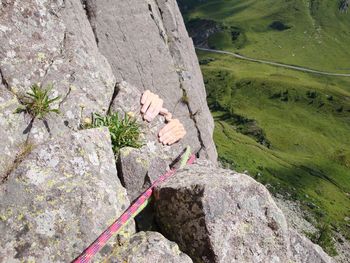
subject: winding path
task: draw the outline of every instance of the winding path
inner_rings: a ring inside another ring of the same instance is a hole
[[[234,57],[240,59],[253,62],[265,64],[274,66],[286,68],[294,70],[316,74],[330,76],[346,77],[350,77],[350,72],[349,74],[345,73],[336,73],[321,71],[311,69],[298,66],[294,66],[292,65],[275,62],[247,57],[233,52],[219,50],[196,47],[194,47],[198,50],[215,53],[229,55]]]

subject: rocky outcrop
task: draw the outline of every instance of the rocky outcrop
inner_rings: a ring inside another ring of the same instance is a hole
[[[350,5],[350,0],[341,0],[339,6],[339,8],[340,12],[347,13]]]
[[[156,207],[157,219],[161,229],[165,235],[179,244],[180,248],[196,262],[294,262],[331,262],[330,258],[318,247],[305,239],[297,239],[294,232],[290,233],[283,213],[276,205],[265,187],[245,175],[222,169],[201,162],[186,168],[156,190]],[[300,249],[302,243],[306,246],[304,250]]]
[[[192,37],[195,46],[197,47],[206,48],[210,48],[209,45],[209,38],[216,33],[222,31],[222,26],[219,25],[216,21],[204,19],[201,19],[197,18],[199,19],[194,19],[187,22],[186,26],[190,36]]]
[[[191,40],[188,36],[175,0],[132,0],[128,1],[86,0],[26,0],[0,0],[0,166],[0,231],[2,235],[0,243],[0,262],[69,262],[79,255],[130,203],[124,185],[132,201],[175,161],[186,145],[190,145],[198,155],[216,162],[217,155],[212,137],[213,122],[208,109],[203,81]],[[248,262],[284,262],[305,257],[309,260],[327,258],[301,237],[290,234],[283,215],[275,205],[266,189],[249,177],[218,168],[208,163],[202,163],[185,169],[170,181],[157,190],[156,206],[158,221],[165,236],[174,241],[197,262]],[[132,223],[108,244],[95,259],[100,260],[140,262],[191,262],[190,258],[179,251],[178,246],[156,233],[138,233],[129,241],[125,239],[136,232]],[[142,126],[144,146],[139,149],[125,148],[115,155],[112,151],[110,136],[107,129],[80,130],[83,120],[95,113],[117,112],[133,114]],[[165,101],[165,106],[186,125],[188,134],[182,142],[170,147],[157,143],[157,133],[166,123],[161,116],[151,123],[143,123],[139,112],[140,95],[145,88],[157,92]],[[23,96],[35,82],[45,86],[52,83],[51,97],[62,96],[52,107],[60,109],[61,115],[50,114],[43,121],[28,115],[13,113],[23,102]]]
[[[116,215],[120,215],[129,205],[125,190],[121,185],[118,178],[109,134],[107,129],[92,129],[69,134],[61,138],[53,139],[34,148],[17,168],[10,173],[7,183],[0,185],[0,230],[2,234],[0,242],[0,262],[20,262],[24,261],[47,262],[69,262],[80,254],[101,232],[107,228]],[[134,232],[133,223],[122,232],[122,236],[127,237]],[[107,253],[117,241],[115,238],[102,252]]]
[[[328,263],[333,262],[329,256],[322,250],[322,248],[317,245],[313,244],[310,240],[293,230],[290,231],[291,240],[291,244],[294,262],[307,263],[311,262],[316,263]]]
[[[164,117],[159,116],[151,123],[143,122],[140,112],[140,102],[141,92],[134,86],[124,81],[117,85],[118,94],[111,105],[111,111],[120,113],[122,116],[126,113],[133,115],[141,125],[143,146],[139,149],[135,149],[127,147],[120,150],[117,162],[119,176],[123,185],[127,190],[130,199],[133,200],[145,190],[162,174],[167,170],[172,162],[176,160],[186,146],[187,141],[183,141],[171,146],[162,146],[157,140],[159,130],[166,125]]]
[[[44,86],[50,83],[54,85],[52,96],[61,95],[61,100],[57,103],[62,113],[60,117],[56,116],[53,120],[48,120],[52,133],[59,133],[64,125],[76,129],[79,125],[82,117],[90,116],[91,112],[100,112],[107,110],[114,91],[115,79],[107,61],[98,50],[92,30],[85,13],[79,0],[53,1],[13,1],[4,1],[0,10],[0,67],[3,81],[8,89],[19,98],[35,83],[40,83]]]
[[[132,263],[148,263],[152,262],[163,263],[191,263],[192,261],[189,257],[180,251],[176,243],[169,241],[160,234],[156,232],[140,232],[131,237],[128,243],[120,249],[116,250],[114,254],[106,262],[115,263],[125,262]]]
[[[215,162],[217,157],[215,146],[212,139],[212,135],[214,124],[206,103],[206,95],[202,77],[192,42],[187,33],[182,17],[175,0],[168,1],[160,0],[107,1],[86,0],[87,14],[94,30],[100,51],[108,60],[116,77],[118,82],[125,81],[135,86],[141,91],[148,89],[157,93],[164,99],[166,107],[178,118],[183,122],[188,133],[184,141],[185,144],[190,144],[195,151],[200,150],[201,155]]]

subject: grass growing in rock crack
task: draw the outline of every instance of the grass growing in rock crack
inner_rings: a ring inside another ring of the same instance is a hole
[[[60,99],[60,96],[50,98],[50,94],[49,94],[53,87],[52,85],[49,85],[45,88],[37,84],[31,85],[31,90],[22,98],[19,99],[24,106],[17,108],[16,113],[22,113],[22,112],[30,114],[34,118],[44,119],[47,115],[52,112],[58,114],[60,113],[59,109],[52,108],[52,104],[56,101]]]
[[[115,113],[105,116],[95,113],[92,116],[92,123],[87,125],[88,126],[83,128],[89,128],[108,127],[111,136],[113,149],[114,153],[117,154],[120,148],[127,147],[139,148],[143,145],[140,139],[141,132],[140,130],[140,126],[137,122],[135,118],[131,117],[126,113],[123,118],[118,115],[120,114]]]
[[[29,142],[26,142],[21,148],[19,152],[17,154],[15,159],[11,165],[2,177],[0,177],[0,184],[1,184],[7,181],[9,177],[9,176],[23,161],[33,150],[35,145]]]

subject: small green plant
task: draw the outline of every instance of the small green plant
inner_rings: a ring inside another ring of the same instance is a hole
[[[4,176],[0,176],[0,184],[1,184],[8,180],[8,179],[10,175],[23,161],[33,150],[34,148],[34,144],[27,142],[25,142],[21,147],[20,151],[17,154],[14,161],[13,162],[8,168],[5,173]]]
[[[53,87],[52,85],[49,85],[45,88],[37,84],[31,85],[31,89],[21,100],[23,106],[16,109],[16,113],[22,113],[22,112],[30,114],[34,118],[44,119],[48,113],[53,112],[59,115],[59,109],[55,109],[51,108],[52,103],[61,98],[59,96],[52,98],[49,97],[49,94]]]
[[[321,246],[330,256],[334,256],[338,255],[338,253],[336,249],[332,231],[329,223],[318,224],[318,232],[314,233],[307,233],[307,235],[311,240],[313,242]]]
[[[88,124],[86,128],[108,127],[111,136],[113,148],[114,153],[118,153],[119,149],[123,147],[127,147],[139,148],[143,145],[140,139],[141,132],[140,131],[140,125],[136,121],[136,119],[126,114],[125,113],[124,118],[121,118],[118,113],[111,114],[106,116],[103,116],[99,114],[94,113],[92,116],[92,120],[91,124]]]
[[[188,104],[189,102],[189,98],[187,94],[186,90],[183,89],[183,94],[181,98],[181,102],[185,104]]]

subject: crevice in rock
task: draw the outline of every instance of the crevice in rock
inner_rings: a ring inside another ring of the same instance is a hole
[[[1,83],[13,96],[17,99],[18,103],[23,104],[20,98],[12,89],[9,83],[6,79],[3,73],[1,67],[0,69],[0,73]]]
[[[0,72],[1,82],[7,90],[8,90],[12,93],[11,89],[9,85],[9,84],[5,78],[1,68],[0,67]]]
[[[65,30],[63,36],[62,40],[59,45],[60,47],[59,54],[53,56],[49,63],[49,64],[45,70],[44,75],[42,79],[42,83],[45,83],[46,81],[46,79],[52,67],[58,58],[62,57],[64,53],[65,48],[67,39],[67,30]]]
[[[122,175],[123,173],[122,165],[120,156],[119,155],[119,154],[115,156],[116,162],[117,175],[120,181],[120,182],[125,189],[125,185],[126,186],[125,180],[124,180]]]
[[[0,176],[0,185],[5,183],[9,178],[10,174],[15,170],[17,169],[17,168],[25,159],[32,151],[34,149],[34,145],[31,143],[27,141],[26,141],[22,147],[18,152],[14,160],[10,166],[7,170],[4,175]]]
[[[70,94],[72,89],[70,85],[67,92],[65,95],[59,103],[59,108],[61,108],[62,104],[67,100]]]
[[[175,242],[179,245],[180,250],[187,254],[195,262],[217,262],[217,257],[214,252],[214,247],[211,241],[209,228],[206,220],[206,216],[204,208],[204,194],[205,190],[203,186],[199,184],[195,184],[186,189],[182,188],[176,189],[170,187],[157,190],[161,197],[165,198],[166,201],[175,203],[174,207],[167,207],[165,214],[163,210],[164,206],[164,199],[159,200],[155,199],[156,222],[159,227],[159,232],[165,236],[166,238]],[[189,204],[197,204],[200,212],[196,213],[191,213],[190,206]],[[175,213],[187,216],[180,216],[173,219],[169,220],[168,216]],[[192,225],[198,225],[197,229],[193,230]],[[191,243],[196,243],[196,247],[192,246]],[[187,234],[192,233],[192,235]]]
[[[205,149],[205,144],[202,138],[201,129],[200,131],[199,126],[197,122],[196,115],[200,112],[198,111],[194,112],[191,107],[189,102],[188,100],[184,102],[186,105],[188,109],[190,117],[193,122],[195,127],[197,130],[197,135],[199,142],[201,146],[200,150],[197,152],[197,156],[199,156],[201,151]],[[167,45],[169,50],[170,55],[173,61],[174,66],[177,68],[183,68],[183,66],[179,64],[178,60],[176,57],[177,52],[176,48],[171,45]],[[181,71],[177,71],[179,79],[180,89],[182,90],[183,94],[187,96],[187,92],[183,85],[184,80],[182,74],[181,75],[182,69]],[[164,20],[163,13],[162,9],[160,7],[159,0],[155,0],[157,6],[160,13],[160,16],[164,25]],[[165,28],[166,33],[165,34],[167,35],[167,28]],[[177,42],[178,39],[173,40]],[[169,39],[169,36],[166,38]]]
[[[99,41],[98,36],[96,32],[96,28],[93,23],[93,18],[97,17],[96,16],[94,12],[94,8],[92,8],[90,1],[86,0],[81,0],[82,4],[82,6],[85,12],[93,33],[94,35],[95,41],[97,46],[99,45]]]
[[[158,22],[156,18],[155,18],[151,4],[148,4],[148,8],[150,12],[150,15],[156,26],[158,28],[159,34],[165,44],[167,45],[167,39],[166,34],[159,24],[159,20]],[[159,14],[161,18],[162,19],[163,19],[162,14],[163,13],[159,13]],[[158,8],[160,12],[162,11],[160,10],[162,9]]]
[[[120,90],[119,85],[119,83],[116,83],[115,85],[113,94],[108,107],[107,114],[107,115],[111,113],[111,108],[112,110],[113,103],[118,94]]]
[[[194,112],[193,111],[191,108],[189,103],[186,89],[183,86],[182,78],[183,77],[179,76],[180,88],[181,89],[183,93],[183,97],[181,98],[181,102],[185,104],[188,110],[190,119],[192,120],[197,131],[197,137],[201,147],[197,153],[196,154],[197,157],[199,157],[202,150],[205,149],[205,145],[203,140],[202,137],[200,129],[197,122],[196,116],[199,112],[198,111]]]

